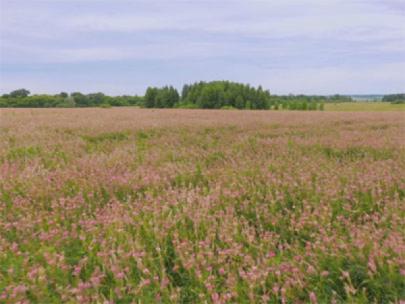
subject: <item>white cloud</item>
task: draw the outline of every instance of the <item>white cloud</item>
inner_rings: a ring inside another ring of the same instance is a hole
[[[405,76],[396,72],[405,60],[405,5],[403,1],[309,0],[258,1],[252,0],[206,1],[139,1],[119,0],[115,1],[87,0],[30,1],[14,0],[0,0],[0,65],[7,68],[2,70],[2,76],[9,77],[15,65],[21,70],[23,65],[54,65],[117,62],[138,62],[154,60],[167,69],[168,65],[186,64],[191,74],[233,77],[248,82],[263,82],[273,88],[294,88],[293,91],[315,90],[318,84],[320,90],[349,90],[355,84],[362,90],[367,87],[374,89],[380,83],[388,88],[395,87],[386,80],[392,78],[394,83],[405,82]],[[177,76],[167,73],[156,73],[157,82],[163,79],[168,83]],[[206,71],[195,63],[199,61],[206,61]],[[377,77],[372,72],[375,67],[379,67],[382,74]]]

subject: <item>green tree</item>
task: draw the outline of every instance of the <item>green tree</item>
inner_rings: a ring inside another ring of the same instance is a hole
[[[9,96],[15,98],[22,98],[26,97],[30,95],[30,91],[25,89],[17,89],[19,90],[15,90],[11,92],[10,92]]]
[[[67,97],[62,100],[64,101],[59,102],[56,106],[56,107],[65,108],[72,108],[76,106],[76,104],[73,97]]]
[[[103,93],[99,92],[97,93],[92,93],[87,95],[87,99],[90,106],[98,106],[107,102],[105,102],[106,97]]]
[[[148,87],[145,94],[144,99],[144,106],[147,108],[151,108],[155,107],[155,103],[158,92],[157,88],[152,87]]]
[[[319,110],[322,111],[324,111],[324,104],[322,101],[319,106]]]

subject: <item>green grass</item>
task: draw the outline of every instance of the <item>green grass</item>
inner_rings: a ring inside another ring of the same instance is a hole
[[[347,103],[325,103],[325,111],[405,111],[405,104],[393,104],[385,102],[351,102]]]
[[[21,122],[11,119],[8,134],[0,133],[0,142],[7,143],[0,150],[0,303],[292,303],[396,303],[405,298],[403,255],[404,240],[405,192],[403,173],[405,169],[405,155],[400,143],[404,112],[366,113],[310,113],[286,113],[255,111],[244,112],[232,111],[134,110],[126,108],[111,111],[98,121],[103,110],[87,110],[81,127],[72,128],[80,111],[52,110],[45,120],[54,125],[56,111],[70,117],[64,125],[46,128],[41,124],[19,129],[26,120],[23,115]]]

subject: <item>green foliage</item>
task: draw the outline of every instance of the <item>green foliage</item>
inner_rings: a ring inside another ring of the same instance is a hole
[[[268,90],[264,90],[260,85],[256,88],[246,84],[227,81],[219,81],[205,82],[201,81],[193,84],[188,84],[184,85],[180,96],[179,92],[172,86],[165,86],[161,88],[155,87],[148,87],[145,93],[144,97],[123,95],[124,96],[108,96],[100,92],[87,94],[76,92],[69,94],[65,92],[55,95],[35,95],[29,96],[29,91],[24,89],[14,91],[9,94],[4,94],[0,99],[0,107],[61,107],[65,108],[74,107],[101,107],[106,108],[109,106],[142,106],[148,108],[184,108],[191,109],[195,108],[212,109],[260,109],[307,110],[323,110],[322,103],[326,102],[331,103],[340,103],[352,101],[350,97],[340,95],[326,96],[310,96],[302,95],[272,96]]]
[[[115,148],[115,144],[129,139],[129,134],[126,132],[107,132],[109,133],[104,133],[97,135],[92,136],[90,135],[83,135],[82,138],[86,143],[86,152],[95,152],[99,151],[105,152],[110,151]]]
[[[63,104],[64,100],[61,96],[41,95],[31,95],[33,96],[10,97],[6,98],[2,97],[0,102],[0,106],[8,107],[27,108],[34,108],[51,107],[55,107],[59,105]]]
[[[99,107],[102,108],[111,108],[112,107],[111,104],[107,103],[102,103],[102,105],[101,103]]]
[[[198,106],[196,104],[184,103],[180,102],[175,105],[176,108],[187,109],[198,109]]]
[[[324,103],[323,102],[319,104],[319,109],[320,111],[324,111]]]
[[[392,158],[392,153],[390,150],[380,149],[375,149],[371,147],[358,147],[354,146],[344,149],[339,149],[328,147],[323,147],[323,152],[328,158],[343,161],[345,160],[352,161],[360,160],[366,158],[371,158],[374,160],[386,160]]]
[[[221,109],[224,110],[234,110],[238,109],[234,107],[229,105],[225,105],[227,106],[222,106]]]
[[[76,106],[76,104],[73,98],[71,97],[62,97],[63,99],[63,101],[57,104],[56,107],[67,108],[72,108]]]
[[[128,126],[126,109],[109,112],[114,117],[106,123],[95,125],[101,110],[86,111],[85,123],[72,130],[71,123],[80,111],[66,111],[66,123],[55,128],[44,128],[41,122],[22,129],[14,116],[38,111],[6,111],[16,127],[2,133],[5,145],[0,154],[3,175],[0,182],[0,231],[2,250],[0,257],[0,303],[81,303],[312,303],[396,303],[405,297],[402,260],[404,204],[405,193],[402,174],[404,166],[403,150],[398,144],[398,129],[402,123],[400,114],[364,115],[333,114],[337,119],[308,122],[308,115],[294,114],[294,121],[283,119],[284,114],[246,113],[242,122],[239,114],[199,111],[201,120],[221,114],[227,125],[211,125],[190,120],[196,113],[183,112],[186,120],[174,125],[171,111],[159,111],[160,126],[150,127],[136,119]],[[309,111],[316,103],[312,101],[288,102],[276,99],[270,108],[288,109],[293,103],[296,110],[305,103]],[[51,116],[56,111],[40,111]]]
[[[184,86],[182,93],[182,102],[188,104],[195,104],[199,108],[218,109],[229,106],[238,109],[248,108],[257,109],[264,109],[268,108],[268,101],[270,97],[270,93],[268,91],[264,91],[260,86],[256,89],[248,85],[226,81],[215,81],[211,82],[200,82]]]
[[[269,101],[270,105],[273,105],[273,109],[278,110],[280,105],[283,110],[308,110],[312,111],[319,110],[324,110],[324,103],[346,103],[352,101],[351,97],[344,96],[340,95],[327,96],[309,95],[272,95]]]
[[[22,147],[12,148],[8,153],[6,157],[6,159],[11,161],[20,160],[25,160],[33,158],[38,156],[41,154],[42,150],[39,146],[30,146],[26,147]]]
[[[81,137],[85,140],[85,141],[89,143],[96,144],[108,141],[121,141],[126,140],[129,138],[127,133],[125,132],[113,132],[109,133],[103,133],[98,135],[92,136],[86,135]]]
[[[25,89],[19,89],[11,92],[10,91],[9,97],[14,98],[18,98],[27,97],[30,93],[31,92]]]
[[[348,102],[344,103],[326,103],[323,108],[327,111],[348,111],[352,112],[371,111],[381,112],[386,111],[405,111],[405,104],[398,103],[398,104],[387,102]]]
[[[274,110],[278,110],[280,106],[283,110],[296,110],[307,111],[305,110],[313,111],[318,110],[318,99],[313,99],[309,97],[305,96],[304,98],[302,97],[298,97],[294,98],[290,97],[290,96],[286,98],[278,96],[277,95],[277,99],[275,98],[272,102],[274,105]]]
[[[43,108],[58,107],[62,108],[83,107],[92,107],[123,106],[141,106],[143,103],[143,97],[137,96],[107,96],[102,93],[83,94],[79,92],[75,92],[70,95],[68,93],[62,92],[56,95],[48,95],[44,94],[40,95],[33,95],[29,96],[29,91],[23,89],[14,91],[9,94],[4,94],[0,99],[0,107],[31,108]]]
[[[397,94],[385,95],[382,100],[384,102],[390,102],[394,104],[396,104],[405,103],[405,93],[401,93],[403,94]]]
[[[82,257],[86,255],[86,252],[84,248],[81,240],[77,239],[72,239],[63,246],[64,255],[67,263],[73,266],[77,264]]]
[[[195,280],[185,268],[181,265],[175,271],[175,266],[179,265],[180,261],[174,248],[171,237],[167,237],[165,244],[165,249],[163,253],[164,267],[169,279],[172,286],[181,288],[180,303],[195,303],[198,298],[198,294],[195,289]]]
[[[166,86],[162,88],[149,87],[145,93],[144,102],[144,106],[148,108],[173,108],[175,104],[179,102],[180,98],[179,94],[177,90],[171,86]]]
[[[338,103],[345,102],[353,102],[353,99],[351,97],[347,96],[340,95],[338,94],[334,94],[336,95],[329,96],[325,98],[325,101],[328,102],[340,102]]]

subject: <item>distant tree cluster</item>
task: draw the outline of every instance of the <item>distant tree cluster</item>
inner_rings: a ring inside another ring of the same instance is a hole
[[[166,86],[162,88],[151,87],[147,88],[144,98],[144,106],[147,108],[171,108],[175,106],[180,100],[179,94],[177,90],[171,86]]]
[[[70,94],[64,92],[54,95],[30,95],[30,91],[24,89],[20,89],[11,92],[11,93],[2,95],[0,99],[0,107],[13,107],[32,108],[55,107],[92,107],[115,106],[121,106],[142,105],[143,101],[143,98],[139,96],[108,96],[101,93],[84,94],[77,92]]]
[[[324,103],[329,101],[328,97],[320,96],[298,95],[282,95],[278,96],[273,94],[271,97],[271,103],[274,109],[293,110],[324,110]]]
[[[128,95],[120,96],[113,96],[115,97],[104,95],[103,93],[99,93],[83,94],[79,92],[75,92],[70,95],[74,101],[77,107],[94,107],[106,105],[115,106],[126,106],[141,105],[143,101],[143,98],[138,96],[126,96]]]
[[[100,107],[123,106],[137,106],[149,108],[192,108],[215,109],[241,109],[304,110],[323,110],[324,103],[331,102],[348,102],[353,101],[351,97],[339,95],[327,96],[287,95],[282,96],[272,95],[268,90],[264,90],[261,86],[255,87],[249,85],[227,81],[220,81],[200,82],[184,85],[180,96],[177,89],[171,86],[157,87],[148,87],[144,96],[109,96],[99,92],[98,93],[84,94],[76,91],[70,94],[64,92],[54,95],[31,95],[27,89],[21,89],[13,91],[0,97],[0,107]],[[386,97],[394,100],[403,99],[405,94],[389,95]]]
[[[212,82],[200,82],[189,85],[184,85],[182,92],[181,106],[194,106],[198,108],[216,109],[225,108],[250,109],[270,109],[270,95],[269,91],[263,90],[261,86],[255,88],[248,85],[226,81],[214,81]]]
[[[331,102],[353,102],[351,97],[341,95],[325,96],[292,95],[282,96],[271,95],[269,91],[264,89],[260,86],[256,88],[249,85],[227,81],[219,81],[205,82],[201,81],[193,84],[188,84],[184,85],[180,97],[176,89],[172,87],[157,88],[151,87],[147,89],[144,100],[144,106],[150,108],[169,108],[173,107],[184,108],[225,109],[268,109],[277,110],[281,109],[288,110],[324,110],[324,103]]]
[[[325,97],[325,101],[328,102],[334,102],[338,103],[347,102],[353,102],[353,101],[352,97],[348,96],[341,95],[337,94],[333,95]]]
[[[394,103],[394,104],[405,103],[405,93],[400,93],[402,94],[395,94],[385,95],[382,100],[383,102],[387,102]]]

